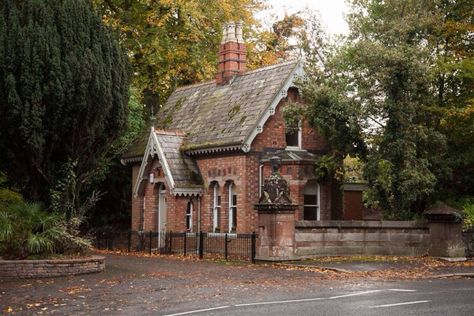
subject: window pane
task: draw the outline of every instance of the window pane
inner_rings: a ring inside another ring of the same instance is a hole
[[[298,134],[299,134],[297,130],[295,131],[287,132],[286,135],[286,142],[287,146],[292,146],[297,147],[299,146],[298,141]]]
[[[217,205],[220,206],[221,204],[221,196],[217,196]]]
[[[236,207],[232,207],[232,231],[235,231],[236,230],[237,222],[237,209]]]
[[[309,207],[305,206],[304,209],[304,220],[317,220],[317,207]]]
[[[232,205],[235,206],[237,205],[237,195],[233,195],[232,198]]]
[[[317,205],[317,196],[315,195],[304,195],[304,205]]]

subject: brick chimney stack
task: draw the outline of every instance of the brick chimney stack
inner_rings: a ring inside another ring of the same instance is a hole
[[[221,85],[225,85],[235,76],[244,73],[246,70],[246,48],[243,39],[242,22],[235,23],[231,22],[232,23],[225,24],[223,28],[223,38],[219,50],[219,65],[218,72],[216,76],[216,84]]]

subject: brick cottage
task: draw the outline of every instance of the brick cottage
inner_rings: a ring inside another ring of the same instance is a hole
[[[282,164],[280,171],[289,184],[291,200],[299,206],[295,214],[296,220],[327,220],[333,218],[341,204],[341,195],[334,194],[336,185],[330,182],[318,183],[314,178],[314,163],[318,156],[327,152],[326,140],[305,122],[301,123],[298,131],[286,131],[282,110],[288,102],[299,102],[300,97],[295,81],[304,74],[300,61],[291,61],[251,71],[246,71],[246,50],[242,37],[242,28],[240,24],[227,24],[219,52],[219,70],[214,81],[186,86],[176,89],[165,103],[148,135],[134,144],[123,158],[122,163],[132,165],[133,192],[131,229],[135,231],[243,232],[257,231],[257,213],[253,206],[258,202],[264,180],[271,172],[270,157],[277,156],[281,158]]]

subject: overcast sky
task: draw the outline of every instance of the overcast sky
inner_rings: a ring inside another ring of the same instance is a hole
[[[299,11],[303,11],[304,9],[309,8],[320,13],[321,21],[322,23],[330,34],[348,34],[348,26],[344,19],[344,13],[348,13],[348,7],[345,3],[345,0],[267,0],[267,3],[273,7],[258,15],[257,18],[264,20],[268,20],[268,17],[273,14],[280,18],[283,17],[285,12],[289,14],[289,15]]]

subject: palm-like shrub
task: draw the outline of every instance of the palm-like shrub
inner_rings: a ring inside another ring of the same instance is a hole
[[[82,253],[91,247],[88,240],[78,236],[76,231],[69,231],[70,225],[67,224],[63,215],[53,214],[49,214],[43,211],[40,204],[36,203],[31,203],[20,202],[11,204],[0,210],[0,255],[5,259],[25,259],[31,255],[35,255],[46,256],[55,253]]]

